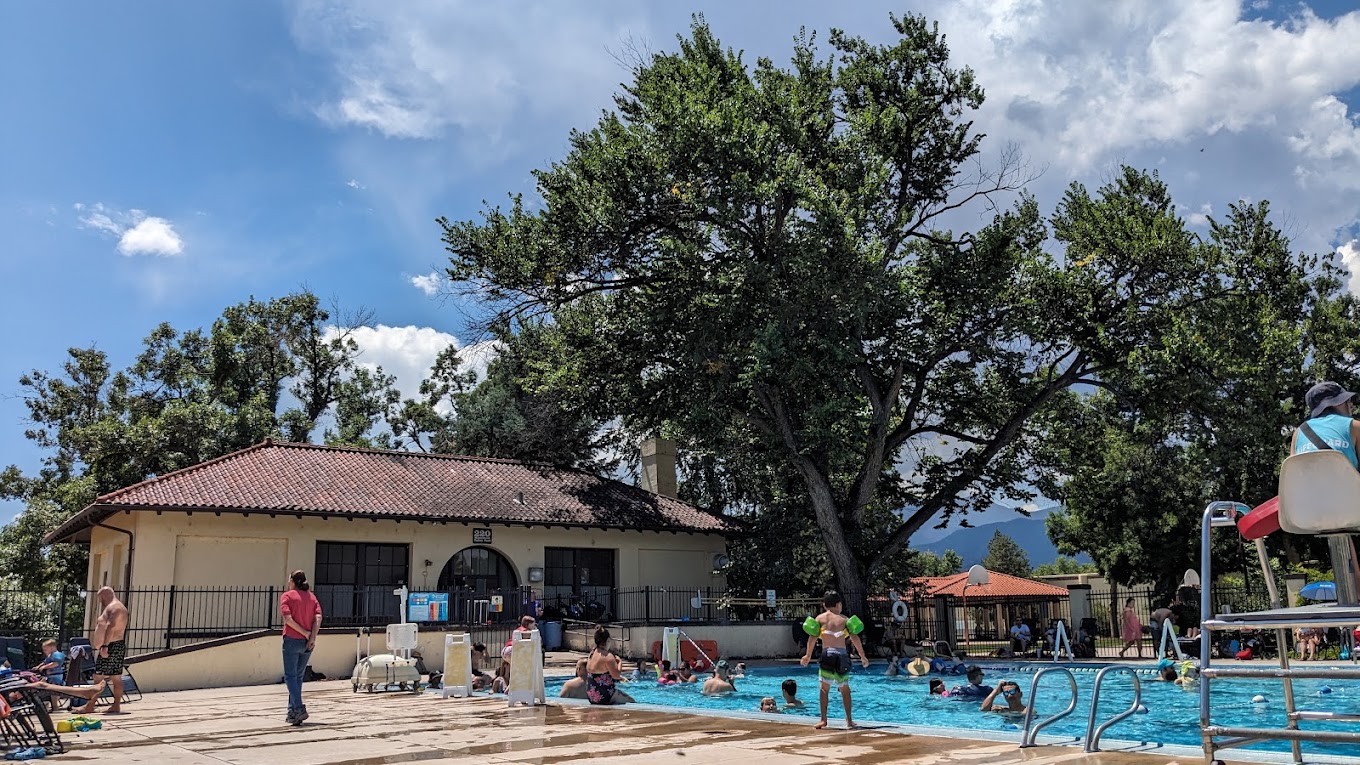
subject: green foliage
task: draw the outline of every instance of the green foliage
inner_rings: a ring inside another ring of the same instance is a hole
[[[338,320],[306,291],[264,302],[252,299],[226,309],[210,330],[178,331],[167,323],[156,327],[145,339],[142,350],[127,368],[115,371],[101,350],[72,348],[59,374],[35,371],[20,378],[31,423],[25,434],[46,453],[37,476],[24,476],[13,466],[0,475],[0,493],[25,500],[27,508],[0,532],[0,572],[29,590],[84,581],[85,548],[71,545],[44,546],[41,538],[104,493],[207,460],[273,437],[308,440],[323,415],[335,406],[336,428],[326,434],[330,442],[380,445],[382,413],[395,402],[391,376],[356,365],[355,325]],[[297,406],[285,406],[284,385],[290,379]]]
[[[921,17],[893,18],[897,39],[882,47],[834,30],[825,56],[808,35],[798,38],[787,69],[761,58],[753,67],[717,41],[701,19],[675,51],[645,61],[595,128],[571,134],[569,155],[535,174],[544,204],[531,210],[519,197],[473,221],[442,221],[452,280],[474,286],[496,309],[496,321],[513,328],[526,317],[550,316],[531,376],[534,390],[555,392],[601,421],[616,419],[633,432],[667,432],[687,447],[762,475],[767,499],[795,506],[817,527],[834,580],[844,591],[861,592],[901,562],[899,554],[923,524],[982,509],[999,499],[1022,501],[1060,484],[1073,457],[1061,440],[1047,437],[1081,417],[1081,390],[1096,384],[1139,395],[1145,379],[1178,355],[1166,344],[1186,306],[1220,291],[1209,256],[1183,228],[1159,179],[1128,169],[1094,197],[1075,185],[1052,220],[1053,240],[1033,200],[1025,198],[974,233],[959,235],[941,228],[940,215],[1021,183],[1013,163],[979,175],[967,174],[980,142],[967,116],[984,98],[970,70],[951,68],[944,38]],[[909,506],[915,511],[900,519],[891,510]]]
[[[1122,387],[1099,391],[1065,426],[1070,478],[1050,495],[1064,499],[1064,510],[1048,517],[1049,534],[1064,553],[1087,552],[1106,575],[1123,585],[1151,581],[1168,588],[1186,568],[1199,568],[1200,513],[1209,500],[1232,499],[1254,505],[1274,496],[1279,464],[1288,453],[1285,434],[1304,417],[1302,396],[1317,379],[1335,379],[1347,386],[1356,383],[1357,303],[1345,290],[1333,256],[1303,256],[1290,252],[1288,241],[1270,219],[1268,205],[1232,204],[1225,220],[1212,220],[1209,240],[1193,243],[1194,259],[1207,270],[1197,278],[1210,280],[1165,329],[1163,348],[1142,369],[1134,368]],[[1083,202],[1087,228],[1100,232],[1128,225],[1128,209],[1092,207]],[[1268,542],[1293,563],[1320,555],[1309,540],[1277,535]],[[1255,555],[1229,534],[1215,538],[1219,570]],[[1099,253],[1113,246],[1095,238],[1086,248]]]
[[[984,568],[992,571],[1019,577],[1028,577],[1031,572],[1030,563],[1027,555],[1014,539],[997,530],[989,541],[986,555],[981,562]]]
[[[933,553],[925,551],[916,551],[917,557],[918,576],[947,576],[963,572],[963,560],[957,551],[948,548],[942,556],[938,556]]]
[[[1047,576],[1068,575],[1086,573],[1095,573],[1099,570],[1094,563],[1082,563],[1073,558],[1059,554],[1055,562],[1041,564],[1033,569],[1031,576]]]

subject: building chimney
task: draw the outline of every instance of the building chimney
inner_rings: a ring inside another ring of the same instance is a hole
[[[678,492],[677,475],[677,453],[675,443],[668,439],[653,437],[644,441],[641,446],[642,467],[641,474],[642,487],[648,491],[665,496],[675,498]]]

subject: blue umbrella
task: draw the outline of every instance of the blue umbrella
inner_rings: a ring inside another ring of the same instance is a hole
[[[1320,581],[1311,583],[1303,587],[1300,591],[1301,596],[1308,599],[1318,601],[1336,601],[1336,587],[1334,582],[1330,581]]]

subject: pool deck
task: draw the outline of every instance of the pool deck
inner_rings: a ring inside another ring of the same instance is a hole
[[[440,699],[434,694],[353,694],[347,681],[324,681],[304,686],[311,719],[299,729],[284,724],[285,694],[282,685],[151,694],[125,706],[130,714],[106,718],[103,730],[63,736],[69,752],[49,759],[61,762],[200,764],[374,765],[411,762],[554,763],[590,762],[605,765],[641,763],[829,765],[879,763],[998,765],[1005,763],[1033,765],[1186,765],[1203,762],[1200,756],[1173,756],[1163,753],[1083,753],[1076,747],[1040,747],[1021,751],[1014,743],[942,738],[876,730],[813,730],[810,725],[751,716],[724,718],[619,707],[602,708],[574,705],[507,708],[504,698]]]

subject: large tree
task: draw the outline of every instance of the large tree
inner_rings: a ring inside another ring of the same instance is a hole
[[[1125,584],[1152,583],[1171,589],[1187,568],[1199,568],[1200,513],[1208,502],[1221,499],[1257,504],[1275,495],[1279,464],[1288,453],[1286,434],[1305,417],[1303,394],[1316,380],[1333,379],[1351,387],[1360,381],[1360,304],[1347,292],[1335,256],[1299,255],[1271,218],[1268,203],[1231,205],[1225,217],[1210,221],[1209,237],[1196,245],[1212,265],[1230,299],[1199,301],[1189,306],[1171,330],[1177,354],[1165,356],[1159,379],[1136,387],[1140,394],[1101,390],[1066,437],[1070,478],[1054,495],[1064,498],[1064,510],[1048,517],[1049,534],[1063,552],[1089,554],[1108,577]],[[1253,553],[1242,550],[1232,534],[1217,537],[1221,570],[1258,570]],[[1317,555],[1307,539],[1275,534],[1269,541],[1288,563]]]
[[[552,349],[536,367],[533,386],[559,391],[602,420],[615,417],[636,430],[667,430],[689,443],[741,448],[747,457],[798,479],[840,588],[860,594],[924,524],[990,505],[998,496],[1028,500],[1027,485],[1042,485],[1056,454],[1042,437],[1052,420],[1065,418],[1079,385],[1115,385],[1122,369],[1152,363],[1182,304],[1217,291],[1211,266],[1201,261],[1158,179],[1126,169],[1095,197],[1075,186],[1053,220],[1053,242],[1033,200],[1025,199],[974,233],[958,235],[946,228],[953,212],[1019,183],[1013,164],[988,174],[977,169],[979,141],[967,116],[984,98],[970,70],[953,68],[943,36],[921,17],[893,18],[898,40],[882,47],[833,29],[828,56],[800,36],[787,69],[762,58],[751,68],[699,19],[677,50],[642,62],[595,129],[571,134],[568,156],[536,174],[542,206],[489,207],[478,221],[442,222],[452,278],[481,290],[503,322],[551,314]],[[887,500],[914,509],[903,518],[886,513]]]

